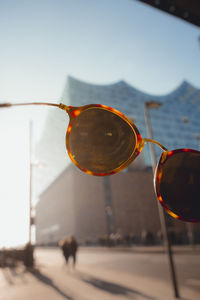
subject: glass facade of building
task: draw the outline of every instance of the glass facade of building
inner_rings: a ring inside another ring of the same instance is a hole
[[[200,150],[200,90],[195,88],[187,82],[183,82],[178,88],[169,94],[162,96],[149,95],[138,90],[123,81],[118,82],[110,85],[97,85],[86,83],[68,76],[67,84],[65,88],[62,100],[65,104],[76,106],[84,105],[92,103],[97,103],[107,105],[119,110],[134,121],[140,132],[143,137],[147,137],[146,126],[144,114],[144,108],[145,102],[155,101],[161,103],[160,107],[156,109],[149,109],[149,112],[154,139],[157,140],[170,150],[181,148],[190,148]],[[145,147],[144,150],[146,165],[151,165],[148,147]],[[155,147],[157,158],[161,152],[160,147]]]
[[[113,84],[105,85],[97,85],[81,81],[68,76],[64,91],[60,101],[66,105],[79,106],[89,104],[102,104],[107,105],[119,110],[131,119],[135,123],[143,137],[147,137],[146,127],[144,113],[144,106],[145,102],[153,101],[160,102],[161,106],[157,109],[149,109],[149,112],[153,134],[153,138],[161,143],[170,150],[178,148],[185,148],[200,149],[200,90],[188,83],[184,82],[172,92],[166,95],[160,96],[156,96],[145,93],[136,89],[124,81],[120,81]],[[37,147],[37,155],[39,160],[46,163],[47,167],[40,172],[41,191],[45,188],[68,166],[69,162],[65,147],[65,136],[68,124],[68,117],[63,111],[50,109],[46,122],[41,140]],[[148,144],[147,144],[141,154],[131,166],[136,166],[139,159],[144,158],[146,167],[151,165],[151,163]],[[156,146],[155,148],[157,160],[161,152],[160,148]]]

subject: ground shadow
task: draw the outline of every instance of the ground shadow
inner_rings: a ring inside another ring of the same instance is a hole
[[[79,271],[76,271],[75,276],[77,277],[88,284],[89,284],[95,287],[103,290],[112,294],[125,296],[133,298],[134,298],[135,295],[143,297],[144,299],[155,300],[155,298],[147,295],[141,292],[134,289],[131,289],[123,285],[116,284],[112,282],[103,280],[99,278],[95,277]]]
[[[4,277],[8,284],[12,285],[16,284],[16,281],[19,277],[22,282],[26,283],[26,280],[24,276],[24,272],[20,270],[22,269],[15,266],[12,267],[6,267],[2,269],[2,273]]]
[[[69,300],[75,300],[69,295],[68,295],[62,291],[59,287],[55,285],[52,279],[40,272],[40,270],[35,268],[31,268],[33,269],[27,269],[27,271],[33,275],[36,279],[49,286],[62,296],[66,299]]]
[[[14,283],[13,279],[12,278],[12,274],[11,276],[10,269],[8,268],[4,268],[3,270],[2,268],[2,273],[4,276],[4,277],[6,280],[8,284],[13,285]]]

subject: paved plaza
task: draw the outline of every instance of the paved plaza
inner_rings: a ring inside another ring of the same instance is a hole
[[[0,300],[41,300],[45,299],[52,300],[59,300],[63,299],[76,300],[123,300],[127,299],[142,300],[171,300],[175,299],[173,295],[172,287],[170,281],[148,276],[144,276],[133,274],[129,272],[113,270],[105,267],[103,264],[97,262],[93,263],[87,263],[84,254],[85,249],[81,255],[75,270],[70,266],[65,265],[59,252],[55,250],[52,256],[43,250],[35,254],[37,262],[35,268],[28,270],[21,265],[14,269],[10,268],[6,268],[0,269]],[[185,300],[196,300],[200,299],[200,294],[197,289],[180,286],[180,299]],[[197,279],[195,284],[200,284]],[[46,257],[46,260],[41,257]],[[155,258],[156,252],[153,257]],[[50,260],[48,257],[52,257]]]

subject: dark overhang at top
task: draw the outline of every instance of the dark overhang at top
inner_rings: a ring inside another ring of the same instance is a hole
[[[143,2],[163,11],[180,18],[190,23],[200,27],[200,0],[136,0],[142,2]]]

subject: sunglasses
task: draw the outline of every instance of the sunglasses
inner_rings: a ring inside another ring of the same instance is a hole
[[[163,151],[154,174],[154,186],[157,198],[167,213],[174,218],[190,222],[200,222],[200,151],[189,149],[177,149],[169,152],[162,144],[152,139],[142,138],[137,128],[133,122],[122,113],[108,106],[96,104],[87,105],[79,107],[67,106],[63,104],[57,104],[42,102],[22,103],[16,104],[6,103],[0,104],[0,107],[5,107],[25,105],[47,105],[57,107],[65,111],[69,117],[69,123],[66,134],[66,146],[69,157],[76,166],[84,172],[91,175],[100,176],[105,176],[114,174],[126,168],[141,152],[144,146],[147,142],[151,142],[159,146]]]

